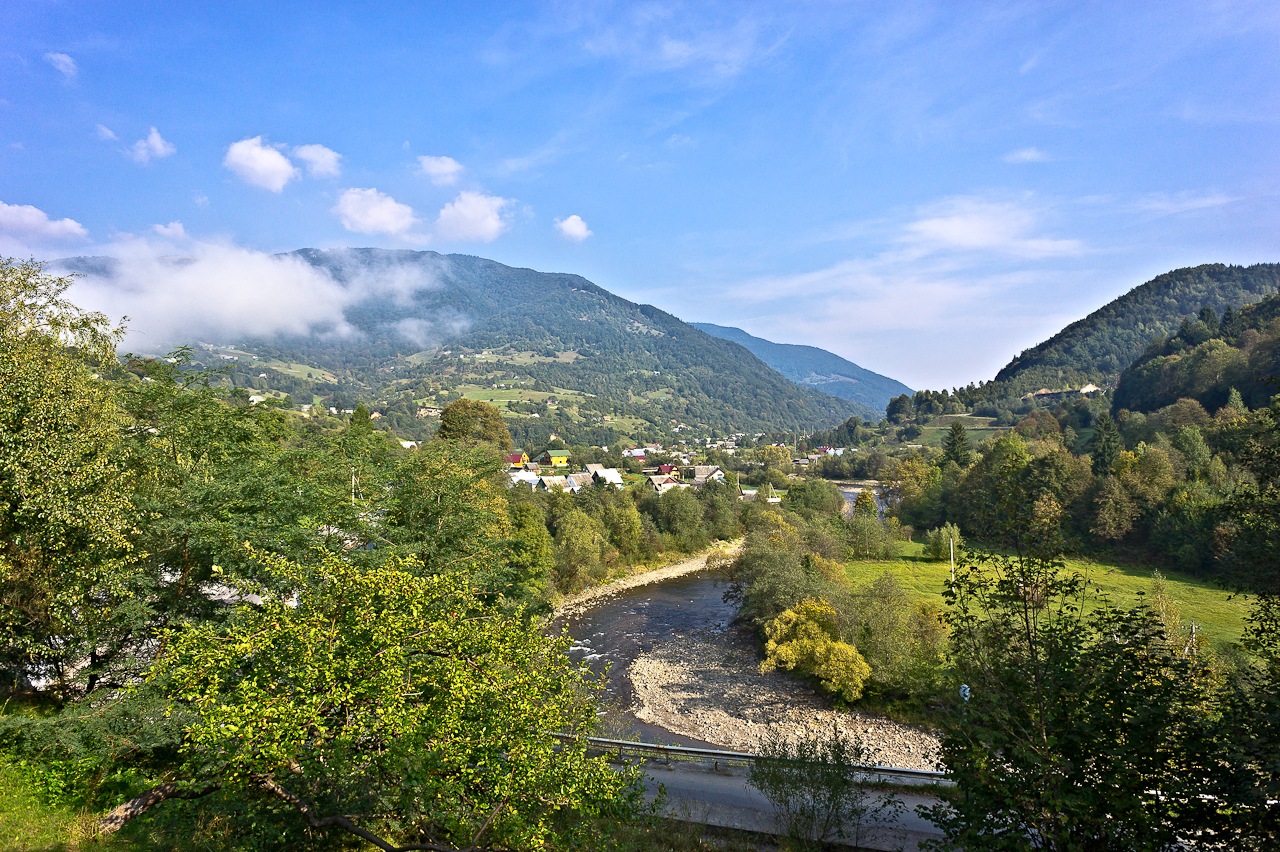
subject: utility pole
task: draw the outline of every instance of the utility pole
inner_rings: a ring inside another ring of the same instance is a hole
[[[955,570],[954,547],[954,538],[949,536],[950,565],[951,579],[951,585],[954,586],[955,582]]]

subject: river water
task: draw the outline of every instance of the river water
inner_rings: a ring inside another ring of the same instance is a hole
[[[618,593],[581,613],[557,622],[572,639],[571,658],[588,663],[594,673],[605,680],[601,734],[620,739],[706,747],[714,747],[704,741],[688,738],[639,721],[629,712],[635,698],[627,672],[630,663],[658,643],[676,640],[694,633],[723,633],[730,629],[737,607],[722,600],[728,585],[720,574],[705,571]]]

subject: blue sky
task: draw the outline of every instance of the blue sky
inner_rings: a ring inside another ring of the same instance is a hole
[[[475,254],[541,270],[576,272],[627,298],[656,305],[685,319],[735,325],[774,341],[816,344],[916,387],[948,387],[990,378],[1010,357],[1157,273],[1196,263],[1280,261],[1280,5],[1273,2],[979,3],[317,3],[61,3],[18,0],[0,5],[0,254],[47,258],[108,253],[139,259],[185,254],[205,262],[208,273],[173,282],[145,263],[126,293],[83,287],[87,303],[133,317],[133,329],[198,321],[182,313],[220,311],[233,327],[237,317],[301,316],[329,291],[265,256],[299,247],[377,246]]]

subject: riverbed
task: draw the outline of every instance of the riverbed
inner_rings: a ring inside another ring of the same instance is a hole
[[[830,700],[785,672],[759,673],[760,651],[750,632],[733,625],[736,606],[723,600],[728,583],[715,571],[704,571],[614,593],[556,619],[573,641],[571,657],[587,662],[605,682],[602,734],[617,738],[755,752],[767,731],[792,739],[838,728],[867,747],[866,762],[920,769],[936,769],[938,740],[929,732],[869,714],[835,710]]]

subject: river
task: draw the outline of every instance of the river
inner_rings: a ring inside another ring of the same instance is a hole
[[[637,720],[630,710],[635,698],[627,672],[629,665],[640,655],[652,650],[656,644],[686,637],[692,634],[723,633],[730,629],[737,607],[722,600],[728,585],[723,576],[711,571],[703,571],[618,593],[583,611],[556,621],[572,637],[571,658],[586,661],[596,675],[606,678],[603,701],[602,734],[621,739],[709,747],[711,743],[679,735]]]

